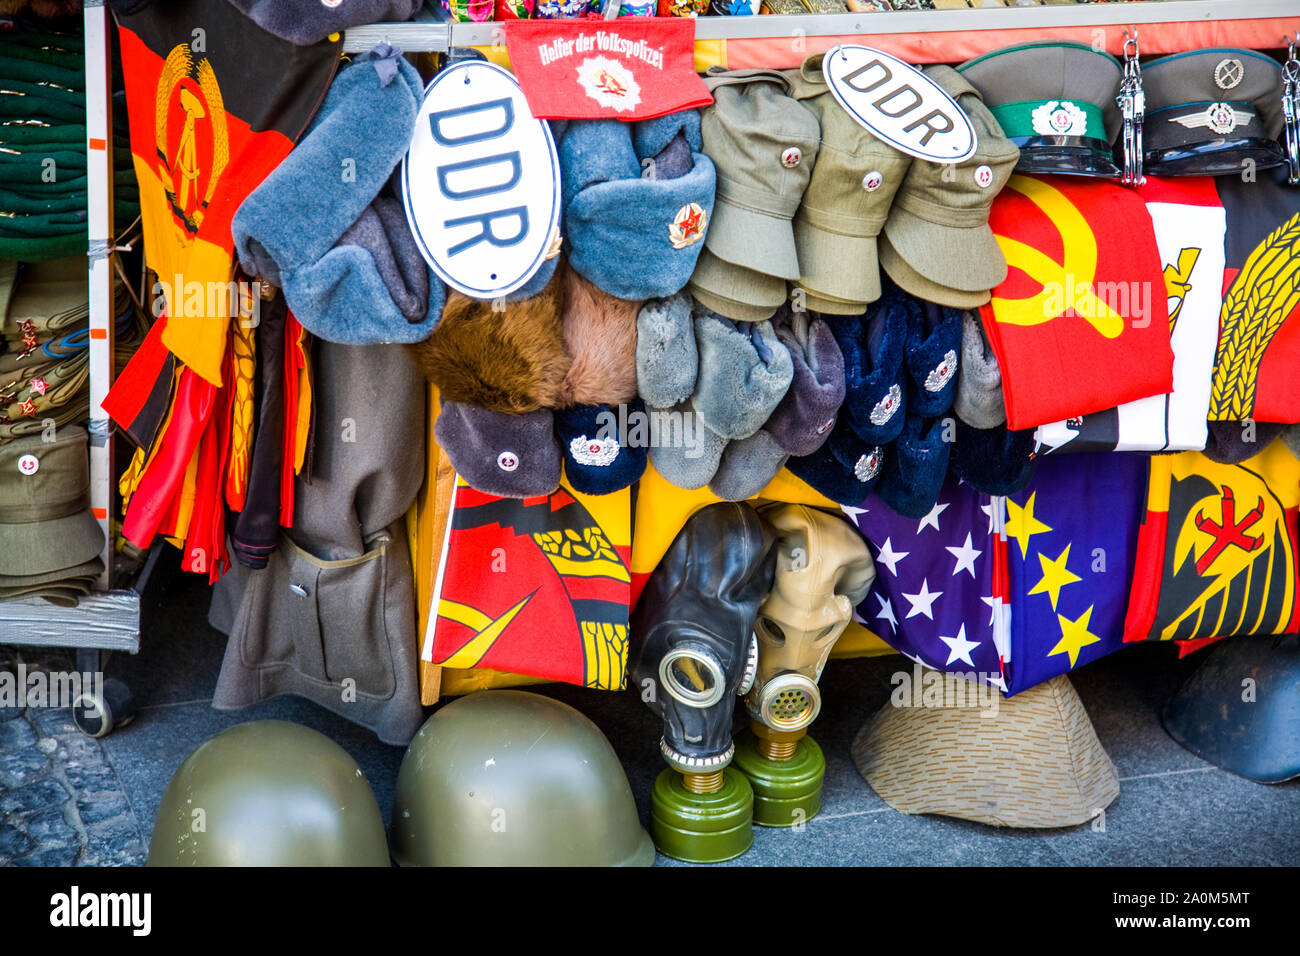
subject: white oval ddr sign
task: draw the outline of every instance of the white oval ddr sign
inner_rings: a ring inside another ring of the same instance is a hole
[[[835,99],[855,120],[879,138],[901,151],[921,159],[947,164],[963,162],[974,154],[977,143],[976,132],[968,116],[945,90],[913,66],[887,53],[860,45],[839,45],[828,51],[822,61],[823,74]]]
[[[402,166],[403,196],[408,223],[426,261],[445,283],[469,296],[485,300],[519,290],[542,267],[560,220],[559,162],[553,138],[546,123],[533,117],[515,77],[502,67],[485,61],[464,61],[441,72],[427,85],[417,118],[415,134]]]

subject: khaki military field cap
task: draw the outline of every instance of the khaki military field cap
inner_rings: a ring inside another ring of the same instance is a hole
[[[861,301],[845,299],[818,294],[805,289],[801,285],[799,288],[804,290],[803,305],[807,311],[820,314],[842,316],[857,316],[862,314],[866,307]]]
[[[1112,146],[1123,123],[1116,101],[1123,70],[1117,58],[1081,43],[1047,41],[1015,45],[976,57],[956,68],[977,89],[1007,137],[1021,149],[1018,172],[1071,174],[1107,178],[1119,177],[1121,171],[1113,159]]]
[[[30,322],[40,340],[86,323],[89,315],[88,292],[88,275],[85,255],[23,264],[10,298],[4,328],[5,337],[12,340],[21,339],[23,322]]]
[[[89,487],[88,434],[80,425],[69,425],[57,431],[52,442],[43,441],[43,434],[34,434],[0,445],[0,575],[32,575],[85,564],[100,553],[105,543],[104,533],[90,511]]]
[[[714,212],[705,239],[705,248],[722,261],[783,279],[798,280],[800,273],[792,223],[818,156],[820,136],[817,118],[790,94],[783,75],[772,71],[735,71],[707,74],[704,80],[714,94],[714,104],[701,112],[701,133],[705,152],[713,161],[718,175]]]
[[[969,307],[970,293],[986,292],[1001,283],[1007,276],[1007,264],[987,222],[992,202],[1014,171],[1020,150],[1008,140],[973,86],[951,67],[940,65],[926,68],[923,72],[953,97],[971,119],[978,140],[972,157],[958,164],[941,164],[915,159],[895,198],[883,232],[892,248],[910,269],[890,271],[890,260],[882,255],[882,266],[905,291],[926,299],[926,292],[907,284],[913,274],[920,274],[933,288],[957,290],[959,297],[928,296],[929,301],[956,307]]]
[[[973,309],[989,302],[991,298],[990,290],[967,292],[946,287],[932,281],[915,270],[908,263],[892,246],[887,235],[882,234],[878,241],[878,255],[881,268],[900,286],[916,298],[956,308]]]
[[[821,143],[811,177],[793,224],[800,269],[799,285],[808,295],[808,308],[834,314],[857,315],[881,295],[876,239],[887,220],[891,204],[913,160],[874,136],[837,103],[825,82],[821,68],[823,53],[807,58],[800,69],[786,72],[794,96],[820,120]]]
[[[711,253],[707,246],[701,252],[694,271],[687,288],[698,302],[718,314],[737,321],[760,321],[771,318],[778,308],[786,301],[787,287],[784,279],[727,263]]]
[[[957,675],[943,675],[944,706],[885,706],[863,726],[850,748],[856,767],[873,789],[894,809],[910,814],[933,813],[999,826],[1036,828],[1074,826],[1091,820],[1119,794],[1118,771],[1102,747],[1079,696],[1064,674],[989,706],[987,693],[976,695],[972,683]],[[970,685],[958,694],[956,684]]]

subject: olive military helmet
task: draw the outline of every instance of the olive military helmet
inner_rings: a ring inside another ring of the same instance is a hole
[[[652,841],[639,822],[632,792],[616,753],[596,726],[574,708],[548,697],[520,691],[502,690],[475,693],[448,704],[428,719],[409,745],[398,775],[391,838],[392,855],[400,865],[472,866],[649,866],[655,857]]]
[[[269,720],[238,724],[205,741],[184,761],[169,783],[156,816],[147,864],[156,866],[390,866],[382,818],[372,790],[357,764],[339,745],[315,730],[289,722]]]

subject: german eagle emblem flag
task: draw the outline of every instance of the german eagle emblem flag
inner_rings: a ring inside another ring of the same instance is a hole
[[[596,689],[619,690],[625,685],[630,590],[631,526],[630,489],[599,497],[579,495],[563,485],[550,496],[524,499],[500,498],[474,490],[458,477],[433,599],[436,613],[431,616],[422,657],[439,665],[457,668],[483,667],[577,684]]]
[[[1217,464],[1198,452],[1152,457],[1146,518],[1140,534],[1124,640],[1178,640],[1294,632],[1300,620],[1296,607],[1297,559],[1297,506],[1300,502],[1300,463],[1279,439],[1258,455],[1239,465]]]

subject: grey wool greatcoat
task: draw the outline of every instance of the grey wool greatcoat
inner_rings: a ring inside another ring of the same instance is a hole
[[[261,571],[235,565],[215,586],[208,621],[230,636],[212,705],[219,709],[239,709],[285,693],[305,697],[369,729],[387,744],[406,745],[424,720],[419,698],[415,592],[404,516],[422,484],[425,471],[426,385],[400,345],[345,346],[318,340],[313,345],[314,440],[308,480],[296,478],[293,528],[282,530],[280,544]]]

